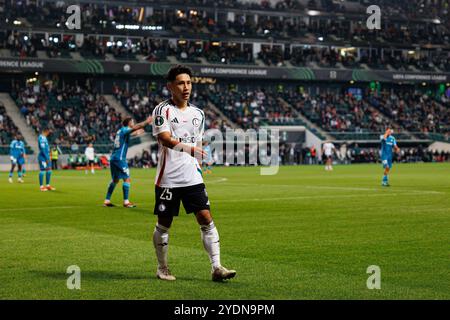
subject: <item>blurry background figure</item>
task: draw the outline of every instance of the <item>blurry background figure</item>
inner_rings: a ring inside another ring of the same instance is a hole
[[[89,144],[85,151],[85,155],[87,164],[85,168],[85,172],[87,175],[89,167],[91,169],[91,173],[94,174],[95,174],[94,165],[95,156],[95,152],[92,144]]]
[[[207,173],[207,174],[211,174],[212,172],[212,166],[214,161],[213,159],[211,147],[208,142],[209,141],[203,141],[203,149],[207,154],[207,156],[202,159],[202,163],[203,171]]]
[[[62,153],[56,145],[54,145],[51,151],[51,158],[52,170],[57,170],[58,168],[58,162],[59,154]]]
[[[327,171],[331,171],[334,169],[332,168],[333,156],[334,152],[336,152],[336,148],[335,148],[334,144],[329,141],[327,141],[323,146],[323,152],[322,150],[323,158],[323,162],[325,162],[325,170]]]

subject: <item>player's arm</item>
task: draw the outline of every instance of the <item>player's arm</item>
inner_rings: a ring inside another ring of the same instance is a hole
[[[137,131],[146,128],[144,127],[152,123],[153,119],[150,115],[146,120],[142,122],[137,124],[130,128],[131,129],[130,133],[133,133]]]
[[[203,161],[202,162],[202,157],[205,157],[209,155],[203,150],[202,146],[203,144],[201,140],[199,141],[197,141],[196,146],[197,149],[201,149],[203,151],[202,156],[198,157],[195,157],[198,159],[198,163],[200,167],[200,169],[202,169],[202,165]]]
[[[396,153],[400,153],[400,148],[398,146],[396,140],[394,143],[394,150]]]
[[[178,151],[187,153],[194,157],[202,159],[201,158],[205,156],[206,156],[206,152],[200,147],[196,146],[192,146],[182,143],[176,139],[172,138],[171,133],[167,131],[166,131],[159,133],[157,136],[159,142],[164,146],[170,149],[176,150]]]
[[[391,129],[389,128],[388,128],[385,133],[383,137],[384,140],[386,140],[391,133]]]

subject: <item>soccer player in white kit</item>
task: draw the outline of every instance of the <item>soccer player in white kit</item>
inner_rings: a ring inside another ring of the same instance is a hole
[[[232,278],[236,275],[236,271],[227,269],[222,266],[220,260],[220,248],[219,235],[210,212],[210,204],[202,177],[201,160],[206,154],[201,148],[205,122],[205,116],[202,110],[189,103],[192,86],[191,80],[192,72],[188,67],[177,65],[170,69],[167,76],[167,86],[171,93],[172,97],[158,105],[153,112],[153,135],[157,137],[159,149],[157,172],[155,179],[155,203],[154,214],[158,216],[158,220],[154,230],[153,238],[158,264],[156,277],[163,280],[177,280],[170,272],[167,259],[169,238],[169,232],[174,216],[178,215],[181,201],[187,213],[194,213],[200,226],[202,242],[209,256],[212,268],[212,281],[221,281]]]
[[[325,169],[327,171],[331,171],[333,170],[332,165],[332,158],[333,154],[335,151],[336,150],[334,144],[329,141],[327,141],[323,146],[323,151],[322,149],[323,156],[326,162]]]
[[[91,170],[91,173],[94,174],[95,172],[94,168],[95,152],[92,144],[89,144],[87,148],[85,150],[85,154],[87,162],[87,166],[85,168],[85,172],[87,175],[87,171],[90,166]]]

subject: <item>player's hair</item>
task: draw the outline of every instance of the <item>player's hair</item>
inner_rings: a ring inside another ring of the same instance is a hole
[[[191,78],[193,73],[191,69],[191,68],[188,67],[183,65],[177,65],[172,67],[171,67],[167,74],[166,79],[167,81],[172,82],[175,80],[178,75],[183,74],[188,74]]]
[[[129,124],[132,120],[132,119],[131,117],[127,117],[123,119],[122,124],[124,126],[128,126]]]

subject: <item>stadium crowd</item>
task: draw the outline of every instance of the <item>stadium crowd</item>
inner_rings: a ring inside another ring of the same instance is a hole
[[[246,88],[232,89],[231,90],[220,85],[212,85],[207,88],[205,96],[226,115],[229,119],[243,129],[256,128],[263,124],[295,124],[295,117],[289,107],[286,106],[277,100],[277,94],[267,89],[259,88],[258,87],[245,89]]]
[[[410,132],[437,133],[448,134],[450,131],[449,123],[450,119],[450,99],[444,95],[435,99],[430,96],[415,91],[397,90],[394,92],[383,92],[378,96],[373,96],[369,97],[369,102],[378,109],[382,111],[384,114]]]
[[[21,133],[17,127],[11,119],[7,114],[4,106],[0,104],[0,154],[9,154],[10,150],[9,151],[9,146],[12,140],[14,140],[16,135]]]
[[[191,9],[196,6],[195,2],[177,6],[166,10],[155,9],[143,16],[139,7],[110,5],[104,6],[93,4],[82,4],[82,24],[86,29],[95,31],[113,29],[120,24],[137,24],[153,26],[160,26],[175,33],[180,32],[195,34],[204,33],[216,35],[237,35],[250,37],[281,38],[303,37],[307,34],[313,34],[317,37],[333,36],[346,40],[354,39],[366,41],[378,41],[378,37],[384,41],[398,43],[416,43],[420,42],[438,44],[448,43],[448,3],[442,0],[427,3],[417,2],[410,6],[403,6],[400,1],[382,1],[385,14],[404,18],[403,28],[399,28],[397,22],[388,25],[380,31],[372,32],[358,24],[362,16],[366,16],[365,10],[368,5],[363,5],[357,10],[356,27],[350,28],[348,23],[332,20],[323,19],[319,24],[313,18],[308,24],[305,19],[280,19],[278,15],[271,13],[273,9],[283,12],[295,9],[305,13],[312,9],[321,9],[325,12],[346,12],[346,6],[336,4],[330,0],[309,1],[303,5],[298,1],[279,1],[272,6],[269,1],[264,1],[248,4],[237,1],[226,1],[223,7],[213,2],[205,2],[201,4],[203,10],[192,9],[187,10],[188,5]],[[7,2],[1,16],[12,21],[21,18],[26,18],[32,25],[37,26],[64,28],[65,7],[63,2],[47,2],[39,6],[27,1],[15,1],[11,3]],[[237,13],[233,19],[226,15],[219,17],[214,14],[217,7],[224,11],[226,7],[244,10],[260,10],[258,19],[254,19],[251,14]],[[406,23],[413,18],[425,18],[434,19],[438,16],[443,20],[435,23],[418,22]]]
[[[49,81],[42,85],[38,82],[22,87],[17,83],[12,94],[28,124],[39,134],[44,126],[52,131],[49,142],[76,153],[79,145],[85,145],[89,143],[94,143],[98,145],[108,145],[106,150],[114,140],[114,135],[121,125],[121,115],[113,108],[109,106],[104,97],[89,86],[85,87],[66,85],[62,88],[54,85]]]
[[[450,51],[402,50],[394,50],[387,48],[373,50],[363,47],[357,49],[326,45],[297,45],[292,47],[279,45],[261,45],[260,51],[254,56],[252,43],[195,40],[184,40],[172,41],[155,38],[143,37],[117,37],[113,42],[108,38],[100,38],[93,36],[86,36],[81,45],[77,44],[75,37],[70,35],[47,37],[42,33],[31,34],[5,31],[0,31],[0,48],[6,48],[10,50],[12,55],[23,58],[28,57],[37,57],[38,50],[46,52],[49,58],[72,58],[71,52],[77,52],[86,59],[106,59],[106,53],[116,60],[138,60],[139,55],[143,61],[158,62],[167,61],[167,56],[175,56],[181,63],[200,63],[202,57],[211,63],[224,64],[239,64],[254,65],[259,58],[266,66],[286,66],[290,64],[301,67],[338,68],[342,66],[349,68],[363,68],[362,63],[373,69],[381,69],[385,70],[389,68],[400,71],[413,71],[417,70],[430,71],[450,71]]]

